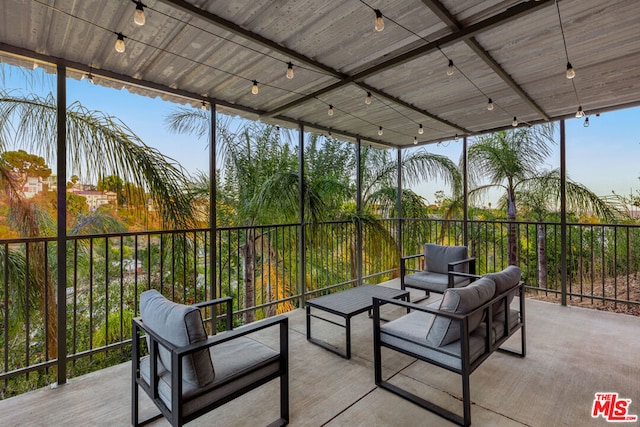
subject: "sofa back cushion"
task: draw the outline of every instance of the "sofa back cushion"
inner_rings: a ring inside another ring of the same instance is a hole
[[[174,345],[180,347],[206,340],[207,336],[199,308],[175,303],[168,300],[156,290],[149,290],[142,293],[140,299],[140,311],[142,319],[145,325],[162,338]],[[184,357],[182,369],[184,380],[200,387],[204,387],[213,381],[215,374],[209,351],[205,349]],[[171,372],[171,352],[159,344],[159,358],[165,369]]]
[[[450,288],[446,290],[440,303],[439,309],[445,311],[463,315],[468,314],[488,301],[494,296],[495,290],[495,284],[493,280],[484,277],[477,280],[468,286],[460,288]],[[438,347],[443,346],[460,339],[461,327],[459,321],[448,318],[441,315],[437,315],[432,318],[427,334],[427,341],[432,345]],[[468,321],[469,325],[469,333],[477,328],[483,319],[484,311],[480,311],[470,316]]]
[[[446,246],[434,244],[425,244],[424,248],[425,258],[425,270],[430,272],[446,274],[448,273],[448,263],[462,260],[468,258],[468,250],[466,246]],[[453,271],[468,273],[468,264],[465,263],[455,267]]]
[[[516,286],[520,281],[522,275],[522,271],[518,266],[511,265],[500,272],[487,274],[484,276],[493,280],[496,286],[495,293],[496,296]],[[494,315],[504,312],[504,299],[495,303],[492,308]],[[514,298],[515,294],[514,292],[507,297],[507,305],[510,305]]]

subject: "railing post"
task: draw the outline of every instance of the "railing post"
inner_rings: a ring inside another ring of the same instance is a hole
[[[304,125],[300,124],[299,129],[299,148],[298,152],[299,168],[299,255],[300,259],[299,266],[301,301],[301,307],[306,306],[306,240],[305,219],[304,180]]]
[[[66,134],[66,67],[58,63],[57,68],[57,157],[56,161],[57,185],[57,262],[57,385],[62,385],[67,382],[66,369],[67,364],[66,341],[66,332],[67,328],[66,319],[66,281],[67,277],[66,246],[67,241],[66,220],[67,205],[66,200],[67,151]]]
[[[210,298],[213,299],[217,298],[217,273],[216,269],[217,249],[217,211],[216,207],[217,197],[216,189],[217,183],[217,177],[216,173],[217,163],[217,159],[216,155],[217,147],[216,143],[217,137],[217,127],[216,104],[211,103],[210,118],[209,166],[209,231],[210,235],[209,256],[210,262],[209,281],[211,289],[211,293]],[[217,329],[215,320],[217,316],[217,307],[214,305],[210,307],[213,327],[211,333],[215,334]]]
[[[402,159],[401,150],[399,147],[397,150],[397,207],[398,227],[397,234],[398,246],[399,252],[398,265],[400,265],[400,259],[403,255],[403,235],[402,231],[403,227],[402,197]]]
[[[463,181],[463,245],[468,247],[469,244],[468,239],[468,222],[469,218],[468,213],[468,190],[467,149],[467,136],[463,136],[463,141],[462,163]],[[473,255],[473,247],[472,250],[470,254]]]
[[[567,229],[566,206],[566,136],[565,121],[563,118],[560,122],[560,176],[561,180],[560,184],[561,206],[561,304],[566,307],[567,303]]]

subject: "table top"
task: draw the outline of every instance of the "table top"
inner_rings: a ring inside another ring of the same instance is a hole
[[[307,305],[325,310],[336,314],[350,316],[364,312],[372,308],[373,304],[373,297],[386,298],[400,298],[410,293],[405,290],[386,287],[372,284],[360,286],[343,291],[315,298],[307,301]]]

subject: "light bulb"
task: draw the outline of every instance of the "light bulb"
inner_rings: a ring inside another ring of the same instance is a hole
[[[585,120],[583,125],[585,128],[589,127],[589,117],[585,117]]]
[[[459,138],[457,132],[454,137],[454,140],[457,142]]]
[[[418,141],[417,142],[417,137],[414,136],[414,145],[417,145]]]
[[[380,32],[384,30],[384,22],[381,11],[377,9],[375,9],[376,18],[374,27],[375,31]]]
[[[494,109],[494,105],[491,98],[489,98],[488,101],[487,106],[487,110],[492,111]]]
[[[329,116],[333,116],[334,112],[333,105],[330,104],[329,107],[328,112],[327,112]]]
[[[577,118],[581,118],[585,116],[584,112],[582,108],[582,106],[579,106],[575,116]]]
[[[117,39],[115,45],[115,50],[119,53],[124,53],[126,48],[125,47],[124,39],[124,35],[120,33],[116,33],[117,37]]]
[[[288,79],[292,79],[294,78],[294,74],[293,65],[290,61],[287,65],[286,78]]]
[[[418,134],[422,135],[424,132],[423,126],[424,125],[420,124],[419,123]]]
[[[567,79],[572,79],[575,77],[576,73],[572,66],[570,62],[567,62],[566,75]]]
[[[253,80],[253,84],[252,86],[251,93],[255,95],[259,93],[258,82],[255,80]]]
[[[366,105],[370,105],[372,101],[371,93],[369,92],[368,91],[364,101]]]
[[[378,135],[381,136],[383,135],[383,129],[380,125],[378,132]]]
[[[201,110],[206,111],[208,110],[207,105],[205,101],[202,101]]]
[[[136,9],[134,13],[134,23],[140,26],[146,25],[145,24],[146,20],[143,7],[144,7],[144,4],[140,1],[135,1],[136,5]]]
[[[513,128],[514,127],[517,127],[518,125],[518,121],[516,117],[514,116],[512,123]]]
[[[450,76],[454,74],[454,65],[452,60],[450,59],[449,59],[447,71],[447,75],[449,75]]]
[[[87,80],[90,82],[88,83],[94,84],[94,77],[90,71],[88,75],[87,76]]]

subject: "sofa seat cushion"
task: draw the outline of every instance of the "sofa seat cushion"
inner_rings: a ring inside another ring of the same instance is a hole
[[[408,275],[404,277],[405,286],[418,289],[426,290],[438,293],[444,293],[448,287],[448,274],[436,273],[426,271],[423,271]],[[463,287],[469,284],[471,282],[468,278],[457,276],[453,276],[454,287]]]
[[[207,340],[207,335],[199,309],[193,306],[178,304],[168,300],[156,290],[149,290],[142,293],[140,297],[140,314],[145,326],[164,339],[177,347],[181,347]],[[214,368],[207,350],[202,350],[183,358],[183,379],[199,387],[203,387],[212,382],[215,376]],[[158,345],[160,361],[167,371],[171,370],[171,352],[163,346]]]
[[[448,264],[452,262],[464,260],[464,259],[468,258],[468,250],[466,246],[446,246],[434,244],[424,244],[425,262],[424,270],[436,273],[447,274],[448,270]],[[468,273],[468,264],[462,264],[454,267],[454,271]]]
[[[493,280],[496,286],[495,293],[496,296],[501,294],[517,286],[520,281],[522,275],[522,271],[518,266],[511,265],[501,271],[496,273],[490,273],[483,276]],[[494,314],[498,314],[504,312],[505,308],[505,304],[504,299],[493,304],[492,309]],[[514,298],[516,292],[512,292],[507,298],[507,306],[510,305]]]
[[[440,347],[435,347],[427,341],[425,334],[426,327],[436,315],[419,311],[415,311],[381,326],[380,338],[382,343],[396,347],[404,351],[410,352],[420,357],[454,369],[462,369],[462,364],[461,342],[459,340]],[[482,334],[475,331],[470,334],[469,340],[470,362],[474,361],[485,352],[485,343]]]
[[[192,383],[183,381],[184,416],[187,416],[207,406],[210,402],[219,400],[262,378],[278,373],[280,368],[279,353],[270,347],[251,338],[245,337],[240,337],[211,347],[208,352],[210,359],[215,361],[216,376],[212,382],[203,387],[199,387]],[[171,373],[161,367],[159,374],[158,392],[161,399],[167,407],[171,409]],[[141,359],[141,377],[145,382],[150,383],[150,366],[149,355]]]
[[[465,287],[457,288],[450,288],[446,290],[439,306],[440,310],[458,314],[465,315],[470,313],[493,298],[495,290],[495,283],[490,279],[483,277]],[[446,345],[460,339],[461,329],[461,322],[441,315],[436,315],[428,325],[428,331],[426,335],[427,341],[434,346],[438,347]],[[468,317],[468,327],[470,332],[475,330],[483,319],[484,311],[480,310]]]

